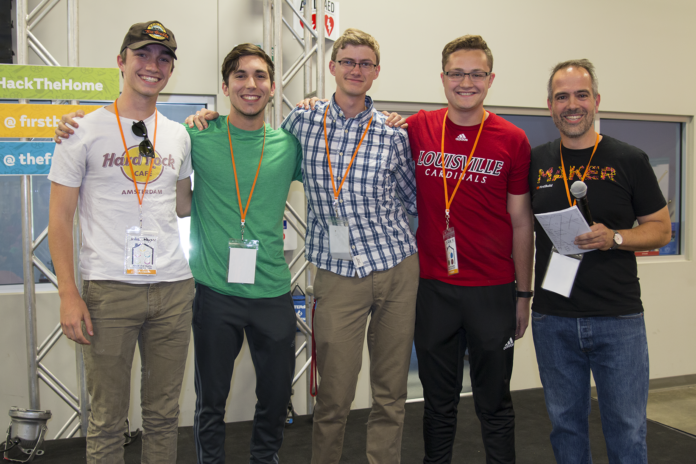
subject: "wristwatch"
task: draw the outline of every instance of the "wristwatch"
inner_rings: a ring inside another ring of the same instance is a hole
[[[534,294],[534,292],[532,291],[518,291],[520,290],[516,291],[516,294],[518,298],[532,298]]]
[[[617,230],[613,230],[614,233],[613,238],[614,244],[610,249],[610,250],[614,250],[618,248],[623,242],[623,238]]]

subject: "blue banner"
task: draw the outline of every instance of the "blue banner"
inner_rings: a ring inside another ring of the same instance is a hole
[[[0,142],[0,175],[45,175],[49,174],[55,146],[55,142]]]
[[[304,295],[295,295],[291,297],[293,298],[294,308],[296,313],[302,320],[302,321],[306,322],[306,301]],[[297,330],[299,333],[299,328]]]

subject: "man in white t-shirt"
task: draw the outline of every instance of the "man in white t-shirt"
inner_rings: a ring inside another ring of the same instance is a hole
[[[87,463],[124,463],[123,448],[129,404],[131,367],[137,340],[142,362],[141,398],[143,429],[142,463],[176,463],[179,398],[189,344],[194,282],[180,244],[176,215],[185,203],[190,191],[190,139],[184,128],[156,111],[157,98],[172,74],[177,45],[173,33],[156,20],[132,25],[124,40],[117,62],[124,79],[123,92],[115,103],[87,115],[80,123],[83,129],[56,148],[49,178],[52,182],[49,221],[49,245],[59,284],[61,325],[64,335],[83,346],[88,390],[92,398],[87,439]],[[82,231],[82,243],[79,266],[84,282],[81,295],[75,284],[72,226],[78,199]]]

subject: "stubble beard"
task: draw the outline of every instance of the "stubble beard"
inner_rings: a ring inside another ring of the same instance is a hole
[[[567,137],[572,138],[580,138],[590,130],[594,122],[594,114],[591,115],[586,111],[573,110],[575,111],[565,111],[560,114],[553,112],[553,119],[554,123],[561,133]],[[576,125],[571,125],[563,118],[569,115],[581,115],[583,116],[580,124]]]
[[[258,111],[254,113],[246,112],[234,105],[232,105],[235,109],[238,114],[247,119],[254,119],[256,118],[265,111],[265,109],[266,105],[265,105]]]

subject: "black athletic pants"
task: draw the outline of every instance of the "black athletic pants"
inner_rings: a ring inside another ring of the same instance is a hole
[[[418,359],[419,373],[425,399],[423,424],[425,448],[424,464],[447,464],[452,462],[452,452],[456,429],[457,409],[462,388],[464,355],[467,346],[469,350],[470,373],[475,409],[481,424],[482,435],[488,463],[515,463],[514,436],[514,414],[510,391],[516,323],[515,284],[480,287],[467,287],[448,284],[436,280],[420,279],[416,311],[415,345]]]
[[[195,388],[197,396],[194,423],[194,434],[198,464],[225,464],[224,444],[225,436],[225,407],[229,393],[234,363],[242,345],[245,332],[256,373],[256,392],[257,400],[251,442],[250,463],[278,463],[277,452],[281,446],[295,365],[294,344],[296,331],[294,307],[290,293],[275,298],[249,299],[220,294],[201,284],[197,284],[197,290],[193,305],[193,329],[195,352]]]

